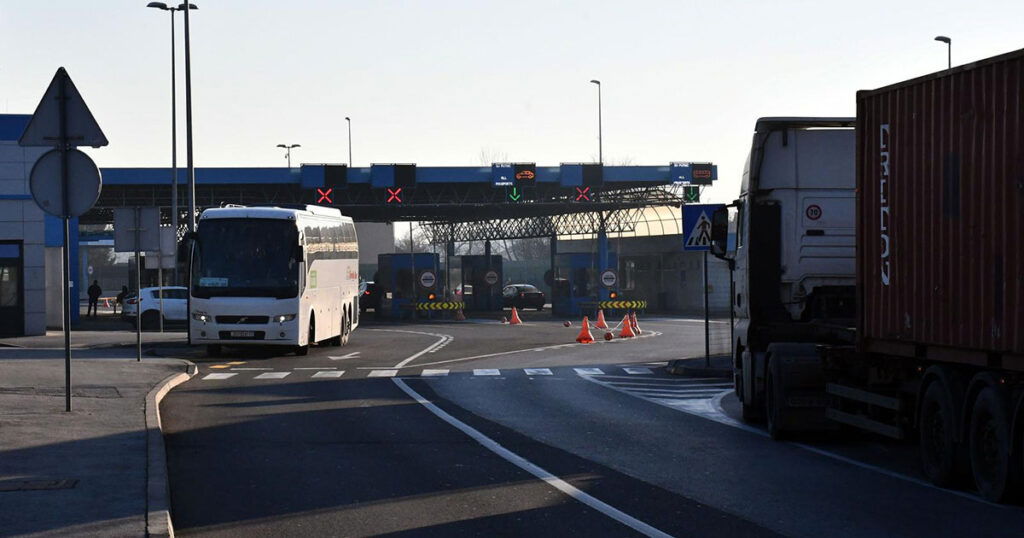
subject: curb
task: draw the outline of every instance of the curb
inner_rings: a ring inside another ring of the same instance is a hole
[[[714,377],[728,379],[733,379],[733,371],[732,367],[711,366],[709,367],[704,365],[704,357],[700,356],[669,361],[666,370],[670,374],[688,377]],[[715,364],[715,357],[713,355],[711,363]]]
[[[170,515],[169,490],[167,473],[166,454],[159,411],[159,403],[171,389],[188,380],[198,372],[198,365],[186,360],[182,360],[186,368],[186,372],[177,373],[166,378],[151,390],[146,397],[145,413],[147,433],[147,457],[146,530],[147,536],[173,538],[174,533]]]

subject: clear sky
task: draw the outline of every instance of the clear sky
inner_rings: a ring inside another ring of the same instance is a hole
[[[544,164],[597,160],[596,78],[603,82],[604,155],[606,163],[661,164],[676,160],[716,162],[721,180],[709,196],[720,201],[734,197],[756,117],[790,115],[854,115],[856,90],[877,87],[945,68],[946,49],[932,38],[940,34],[952,36],[954,65],[1024,47],[1024,1],[900,1],[565,1],[272,1],[196,0],[200,9],[191,17],[196,166],[284,166],[278,143],[301,143],[292,155],[295,162],[343,162],[347,160],[345,115],[353,118],[354,164],[413,162],[423,165],[479,165],[483,156]],[[148,0],[0,1],[0,111],[31,114],[58,65],[67,68],[111,142],[107,148],[88,151],[101,166],[167,166],[170,158],[170,14],[145,7]],[[182,17],[179,13],[179,162],[184,164]]]

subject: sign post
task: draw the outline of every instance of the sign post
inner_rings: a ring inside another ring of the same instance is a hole
[[[136,310],[136,339],[137,361],[141,361],[141,327],[142,323],[141,264],[141,251],[149,251],[160,250],[159,209],[155,207],[118,208],[114,210],[114,252],[135,252],[137,305]]]
[[[709,303],[708,252],[710,250],[711,238],[711,218],[715,211],[725,206],[721,204],[688,205],[684,204],[682,208],[684,251],[703,251],[703,289],[705,333],[705,366],[710,368],[710,326]]]
[[[71,304],[70,245],[70,219],[81,215],[92,208],[99,196],[102,182],[98,169],[88,156],[73,148],[80,146],[103,147],[108,142],[65,69],[61,67],[57,71],[19,140],[19,145],[25,147],[41,146],[55,148],[41,157],[33,167],[30,179],[30,188],[34,201],[45,212],[61,218],[63,222],[62,282],[63,292],[63,320],[65,359],[65,389],[66,411],[71,412],[71,363],[70,342]]]

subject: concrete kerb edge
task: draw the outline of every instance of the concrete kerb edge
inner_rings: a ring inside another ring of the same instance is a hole
[[[164,396],[173,388],[194,376],[198,371],[197,365],[188,360],[181,360],[187,371],[168,376],[147,394],[145,409],[147,441],[147,461],[146,526],[147,536],[173,538],[174,534],[170,515],[169,492],[169,485],[167,473],[166,455],[159,410],[159,405]]]
[[[732,379],[733,375],[733,370],[731,366],[727,367],[707,367],[702,364],[704,359],[703,355],[669,361],[666,370],[670,374],[688,377],[715,377]],[[712,360],[722,357],[720,355],[713,355]]]

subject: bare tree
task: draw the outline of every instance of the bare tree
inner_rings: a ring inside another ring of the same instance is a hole
[[[395,236],[395,248],[397,253],[407,253],[411,251],[417,253],[432,252],[433,248],[422,229],[410,222],[412,229],[412,237],[407,233],[400,233]]]
[[[489,147],[481,147],[478,157],[481,165],[490,165],[494,163],[509,162],[509,158],[507,153],[498,149]]]

